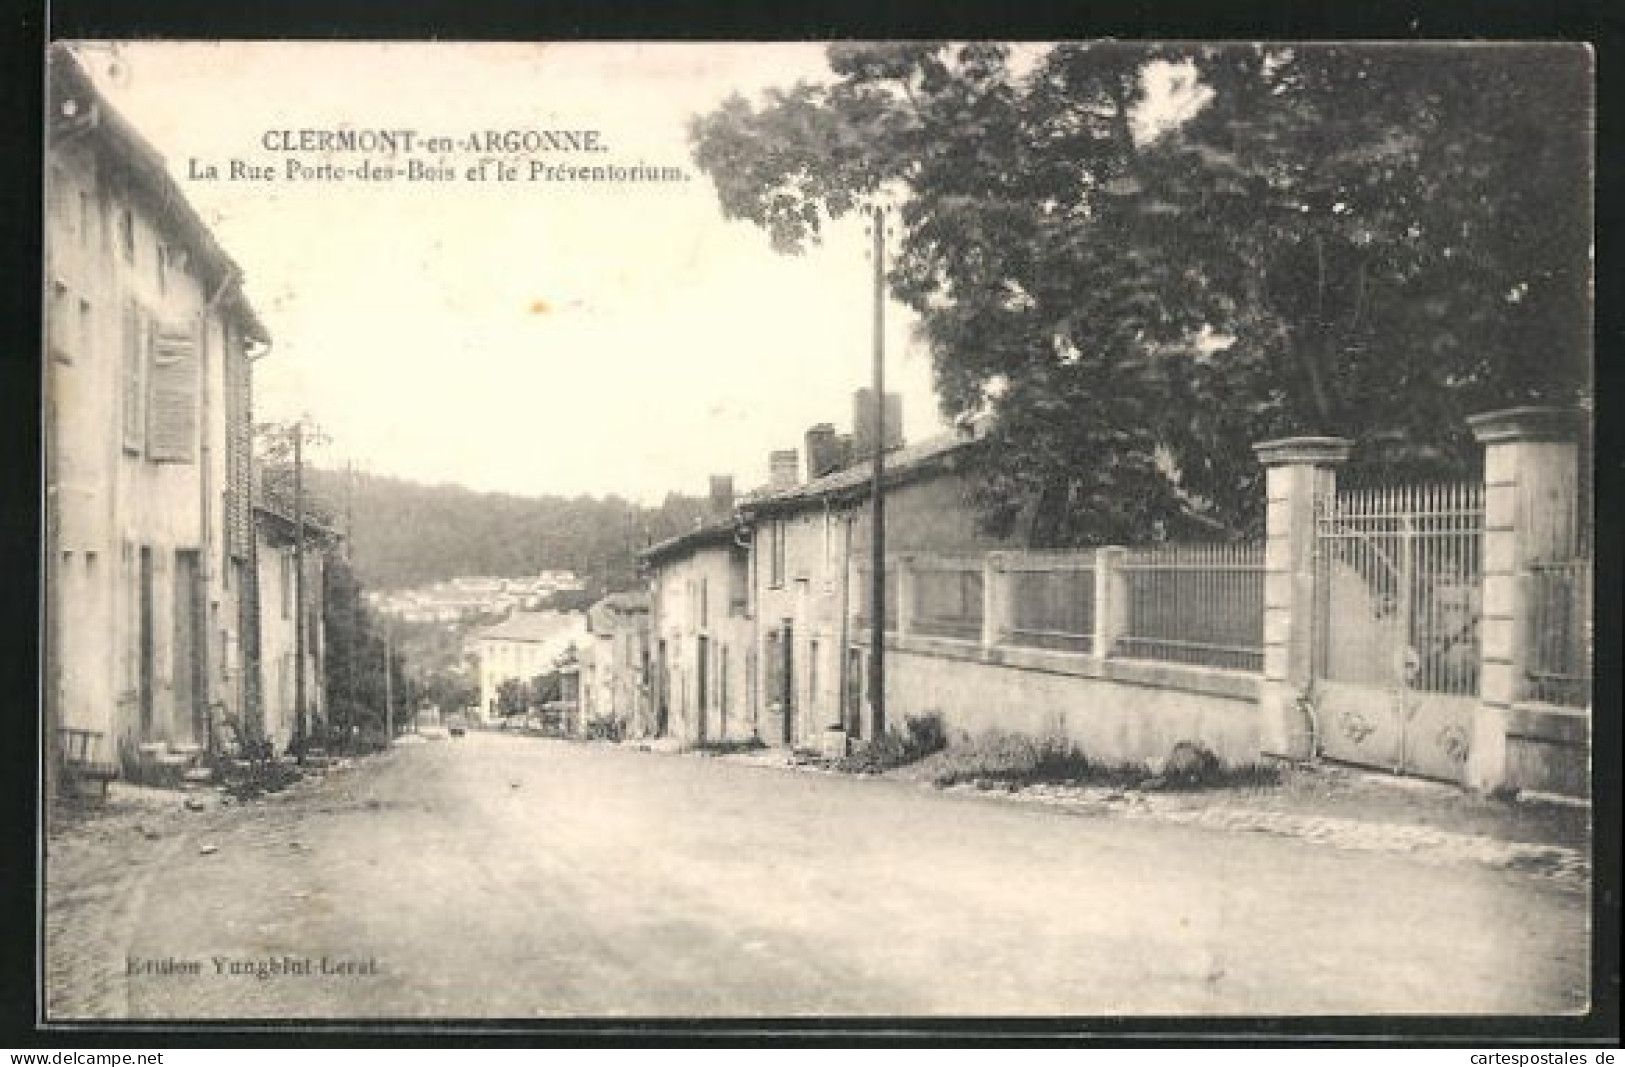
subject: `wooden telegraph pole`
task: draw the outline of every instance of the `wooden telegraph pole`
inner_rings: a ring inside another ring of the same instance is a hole
[[[385,646],[385,677],[386,719],[386,747],[393,744],[393,700],[392,677],[392,623],[386,623]]]
[[[886,593],[883,473],[885,444],[884,317],[884,276],[885,222],[884,209],[877,205],[871,211],[873,274],[873,396],[875,407],[872,465],[871,624],[869,687],[872,727],[871,738],[879,738],[886,730],[884,675],[884,622]]]
[[[302,492],[302,467],[303,421],[298,421],[292,427],[295,529],[295,724],[298,758],[302,764],[308,740],[306,709],[306,672],[305,649],[306,642],[304,540],[304,512]]]

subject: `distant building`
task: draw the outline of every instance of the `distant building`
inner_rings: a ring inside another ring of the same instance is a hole
[[[303,587],[301,598],[298,577],[297,523],[288,509],[263,502],[255,507],[256,552],[259,598],[258,650],[260,705],[255,732],[279,752],[286,751],[300,731],[298,671],[304,672],[303,704],[305,736],[318,736],[327,719],[324,693],[325,631],[323,621],[325,555],[337,541],[337,535],[307,516],[304,526]],[[303,663],[299,661],[298,627],[304,626]],[[303,618],[299,613],[299,600],[303,601]]]
[[[590,636],[581,658],[582,720],[611,719],[619,722],[628,736],[653,736],[654,728],[650,690],[651,659],[648,592],[614,592],[595,603],[587,612],[587,626]]]
[[[657,543],[639,555],[650,578],[651,609],[653,736],[676,738],[692,744],[755,738],[759,733],[752,684],[755,668],[751,623],[748,617],[750,558],[746,544],[740,540],[733,518],[717,516],[694,531]]]
[[[471,646],[479,661],[480,705],[482,714],[490,718],[498,712],[497,696],[502,683],[511,679],[525,683],[554,669],[559,659],[572,647],[581,648],[587,641],[586,621],[582,613],[543,612],[516,612],[503,621],[472,636]]]

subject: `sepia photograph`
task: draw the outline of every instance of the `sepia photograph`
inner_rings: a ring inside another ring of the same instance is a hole
[[[720,1022],[940,1020],[1581,1019],[1593,1011],[1594,52],[1576,42],[1068,41],[555,42],[65,39],[49,45],[44,87],[39,1024]]]

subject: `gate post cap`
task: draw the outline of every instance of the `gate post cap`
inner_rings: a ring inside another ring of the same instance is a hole
[[[1577,412],[1570,408],[1531,405],[1505,409],[1469,416],[1466,420],[1478,444],[1488,444],[1522,442],[1566,442],[1574,440],[1578,435],[1579,417]]]
[[[1253,449],[1260,463],[1267,467],[1303,464],[1325,467],[1336,467],[1346,462],[1353,443],[1347,438],[1328,436],[1303,436],[1273,440],[1254,444]]]

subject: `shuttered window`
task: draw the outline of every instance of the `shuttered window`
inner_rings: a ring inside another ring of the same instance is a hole
[[[147,346],[146,332],[147,328],[146,318],[141,308],[132,301],[127,301],[123,307],[121,377],[122,405],[122,432],[123,446],[126,451],[138,453],[143,450],[145,442],[143,371]]]
[[[193,463],[196,459],[199,407],[199,374],[198,347],[193,330],[183,327],[164,327],[158,333],[153,347],[149,381],[148,432],[148,457],[155,462]]]

